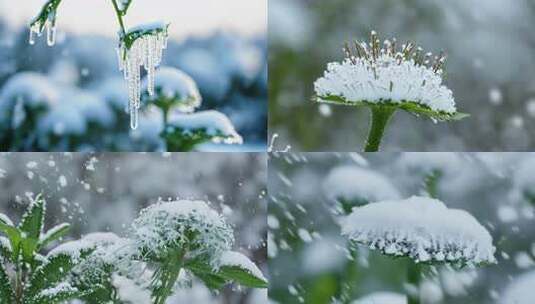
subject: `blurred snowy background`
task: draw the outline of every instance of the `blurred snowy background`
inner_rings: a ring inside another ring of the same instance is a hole
[[[423,194],[425,177],[431,172],[441,172],[437,185],[438,198],[449,207],[466,210],[491,233],[496,251],[497,264],[474,269],[455,270],[444,266],[437,267],[426,283],[427,298],[423,303],[440,303],[457,304],[472,303],[525,304],[533,302],[535,281],[535,184],[533,177],[535,166],[535,153],[393,153],[367,154],[347,153],[273,153],[270,158],[269,178],[268,253],[271,285],[269,297],[276,303],[330,303],[346,289],[354,300],[375,292],[403,292],[406,281],[406,262],[402,259],[394,259],[360,248],[357,261],[351,261],[336,218],[340,211],[336,202],[338,197],[354,198],[361,197],[373,201]],[[373,302],[378,303],[399,303],[395,302]]]
[[[266,190],[267,161],[264,155],[252,153],[234,154],[210,154],[110,153],[106,154],[66,153],[1,153],[0,158],[0,213],[5,213],[17,222],[28,203],[26,196],[42,192],[47,201],[46,227],[65,222],[72,223],[72,228],[69,237],[74,239],[91,232],[113,232],[123,236],[142,208],[154,203],[160,198],[165,199],[169,198],[198,199],[210,201],[215,209],[223,213],[234,227],[237,250],[247,255],[266,273],[266,222],[267,204],[265,196]],[[266,291],[241,289],[228,287],[218,296],[213,295],[200,283],[194,283],[192,289],[179,291],[171,303],[266,303]]]
[[[535,25],[535,0],[504,1],[500,0],[479,1],[402,0],[398,1],[380,0],[373,1],[357,0],[324,1],[318,0],[272,0],[269,4],[269,114],[270,134],[279,133],[281,143],[292,145],[296,151],[354,151],[360,148],[365,139],[369,117],[368,109],[319,105],[311,102],[314,81],[321,76],[328,62],[342,60],[342,43],[356,39],[367,40],[370,30],[375,30],[385,39],[395,37],[400,41],[412,40],[433,53],[445,50],[448,56],[446,67],[446,83],[453,91],[459,110],[469,113],[473,116],[458,122],[433,124],[430,120],[417,119],[404,112],[397,113],[386,133],[382,149],[388,151],[532,151],[535,147],[535,38],[532,29]]]
[[[159,136],[163,125],[160,116],[153,113],[141,115],[139,129],[131,132],[124,108],[128,99],[126,84],[118,68],[116,51],[119,27],[110,1],[91,3],[81,0],[62,1],[57,18],[58,38],[55,47],[48,47],[45,39],[38,39],[33,46],[28,43],[29,31],[28,25],[41,9],[42,1],[32,0],[14,4],[10,1],[0,0],[0,94],[9,97],[5,84],[14,78],[18,86],[34,94],[28,97],[33,100],[48,98],[48,103],[61,103],[61,107],[72,107],[62,118],[57,115],[52,119],[62,119],[73,128],[62,130],[63,138],[42,139],[47,130],[25,129],[29,125],[39,124],[31,121],[36,113],[17,115],[16,123],[9,124],[0,120],[0,138],[1,150],[81,151],[147,151],[162,150],[162,140]],[[203,99],[201,110],[213,109],[226,113],[244,140],[244,144],[230,149],[244,151],[265,151],[267,132],[267,0],[250,1],[242,0],[225,1],[205,0],[186,3],[168,0],[153,1],[134,1],[125,20],[128,26],[159,20],[170,22],[168,49],[164,53],[163,65],[180,68],[196,81]],[[212,151],[228,148],[221,145],[207,144],[198,149]],[[51,92],[55,91],[76,93],[63,95],[59,101]],[[20,77],[31,71],[30,77]]]

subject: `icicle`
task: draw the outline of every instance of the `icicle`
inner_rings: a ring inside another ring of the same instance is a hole
[[[33,28],[33,26],[30,30],[29,43],[30,45],[34,45],[35,43],[35,32]]]
[[[48,46],[52,46],[55,44],[56,38],[56,27],[54,23],[50,21],[49,20],[46,24],[47,30],[47,44]]]

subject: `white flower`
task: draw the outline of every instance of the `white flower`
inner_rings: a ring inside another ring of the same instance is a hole
[[[167,258],[169,254],[180,250],[186,259],[201,255],[209,258],[215,266],[222,253],[230,250],[234,242],[233,231],[220,214],[211,208],[203,201],[179,200],[181,201],[163,202],[152,205],[143,210],[133,224],[133,239],[142,257],[150,260]]]
[[[399,50],[395,41],[384,40],[384,48],[382,48],[376,34],[372,31],[370,43],[356,42],[353,50],[347,45],[345,49],[346,59],[342,62],[329,63],[324,75],[315,82],[315,90],[319,102],[337,103],[353,105],[365,104],[376,105],[394,105],[408,111],[431,116],[436,119],[446,120],[457,112],[452,92],[443,83],[443,66],[445,62],[445,58],[443,54],[433,57],[431,53],[424,54],[423,50],[412,43],[403,44]]]
[[[448,209],[441,201],[426,197],[414,197],[403,200],[382,201],[353,209],[353,212],[342,221],[342,233],[352,241],[380,251],[385,254],[396,256],[407,256],[418,262],[439,262],[450,263],[454,265],[475,265],[483,263],[495,263],[494,255],[495,249],[492,243],[492,238],[488,231],[471,215],[466,211],[455,209]]]

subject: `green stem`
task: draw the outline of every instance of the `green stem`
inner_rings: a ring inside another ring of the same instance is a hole
[[[379,151],[379,147],[386,127],[390,119],[395,111],[395,107],[376,106],[372,106],[371,109],[371,124],[369,133],[366,145],[364,152],[375,152]]]
[[[442,174],[439,170],[433,170],[432,172],[425,177],[425,183],[426,191],[429,196],[429,197],[437,199],[438,197],[438,183],[440,179]]]
[[[412,261],[409,261],[409,263],[407,271],[407,277],[408,283],[416,288],[416,293],[410,292],[408,294],[408,304],[420,304],[419,289],[421,278],[421,265]]]
[[[123,35],[126,35],[126,32],[122,16],[117,4],[116,0],[112,0],[112,4],[113,4],[118,21]]]

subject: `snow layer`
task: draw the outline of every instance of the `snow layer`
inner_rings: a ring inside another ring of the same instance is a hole
[[[249,258],[242,254],[238,252],[232,251],[226,251],[220,256],[219,266],[235,266],[244,269],[254,276],[263,280],[267,281],[263,274],[260,270]]]
[[[84,117],[76,107],[74,104],[62,104],[54,107],[38,122],[38,131],[41,136],[51,133],[58,136],[69,135],[83,135],[86,131],[86,121]]]
[[[450,113],[456,113],[455,102],[451,90],[442,84],[442,77],[426,66],[416,64],[414,60],[404,60],[400,62],[394,57],[387,54],[379,55],[374,64],[364,58],[354,58],[355,62],[348,58],[341,63],[337,62],[329,63],[323,77],[314,82],[315,91],[322,102],[325,97],[334,96],[343,98],[350,103],[362,102],[398,104],[406,102],[414,102],[426,106],[435,111]]]
[[[494,263],[495,248],[492,243],[492,238],[488,231],[471,215],[466,211],[455,209],[448,209],[441,201],[425,197],[413,197],[403,200],[384,201],[355,208],[351,214],[342,220],[342,234],[355,242],[380,251],[387,255],[402,256],[407,256],[418,262],[445,262],[472,265],[483,263]]]
[[[406,304],[407,302],[406,296],[397,293],[389,292],[375,292],[352,302],[352,304]]]
[[[512,282],[506,289],[503,294],[499,303],[504,304],[532,304],[535,297],[535,271],[531,271],[521,275]]]
[[[145,95],[149,102],[153,102],[160,98],[173,99],[178,102],[176,109],[182,112],[192,112],[201,105],[202,99],[196,84],[190,76],[175,68],[167,67],[162,67],[155,73],[154,86],[155,94],[152,95],[148,94]],[[148,78],[146,77],[143,82],[143,91],[148,91]]]
[[[200,130],[205,130],[208,135],[213,136],[212,142],[213,141],[217,143],[221,142],[229,144],[241,144],[243,141],[242,137],[238,134],[229,118],[223,113],[213,110],[209,110],[190,114],[173,113],[169,119],[169,124],[174,127],[179,128],[187,132],[190,131],[192,132]]]
[[[222,216],[203,201],[180,200],[169,202],[160,202],[150,206],[140,212],[139,217],[133,222],[133,239],[139,250],[153,257],[166,257],[168,250],[179,248],[191,248],[185,255],[189,258],[204,254],[212,258],[211,262],[216,265],[221,254],[229,250],[234,242],[233,231]],[[191,238],[191,233],[196,236]]]
[[[361,168],[354,166],[340,166],[331,170],[323,184],[323,190],[327,197],[334,200],[342,199],[351,201],[353,200],[378,201],[390,199],[399,199],[400,195],[398,191],[390,182],[387,178],[380,174],[370,170]]]

